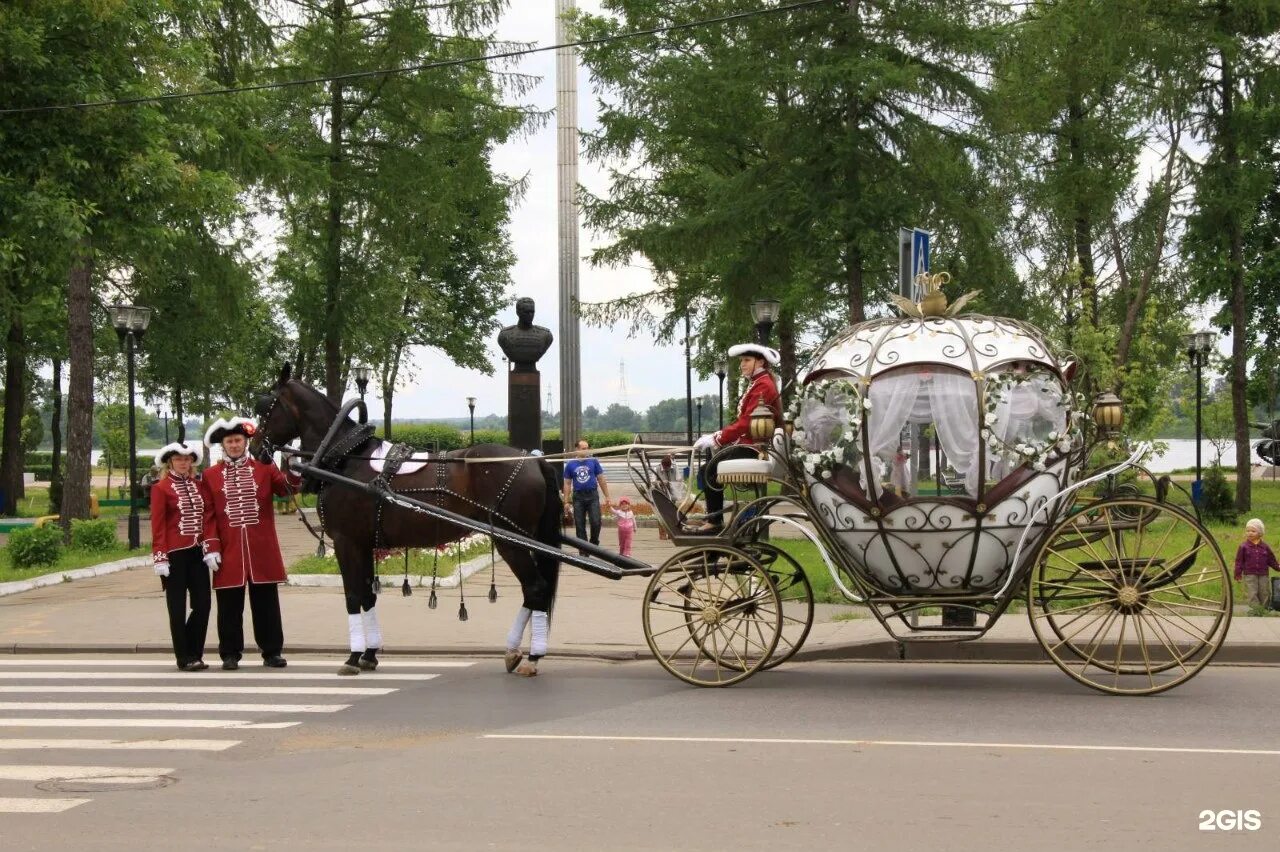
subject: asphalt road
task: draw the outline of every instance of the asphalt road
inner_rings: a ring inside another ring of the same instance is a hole
[[[1115,698],[1092,693],[1044,665],[800,664],[719,691],[681,685],[652,663],[546,662],[538,679],[505,676],[498,660],[394,660],[376,674],[338,679],[331,661],[296,659],[283,674],[249,666],[234,677],[217,671],[183,675],[156,657],[115,658],[0,657],[0,834],[4,849],[522,849],[877,849],[1274,849],[1280,846],[1280,733],[1277,669],[1214,667],[1182,687],[1152,698]],[[1256,830],[1201,830],[1202,812],[1258,810]]]

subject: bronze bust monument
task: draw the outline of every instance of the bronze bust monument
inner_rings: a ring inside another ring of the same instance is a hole
[[[533,324],[535,306],[533,298],[523,297],[516,301],[518,324],[502,329],[498,336],[498,345],[514,366],[514,372],[536,372],[536,362],[550,347],[554,339],[553,334],[549,329]]]

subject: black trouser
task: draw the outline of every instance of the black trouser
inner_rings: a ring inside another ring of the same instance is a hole
[[[211,591],[209,569],[202,560],[202,547],[194,546],[169,553],[169,574],[165,581],[165,590],[171,636],[176,659],[179,666],[202,658],[211,608]],[[187,609],[188,592],[190,596],[190,615]]]
[[[740,446],[721,451],[712,461],[703,467],[701,473],[703,480],[702,484],[706,509],[706,520],[713,525],[723,525],[722,517],[725,499],[723,488],[716,477],[719,462],[727,459],[748,458],[758,458],[758,453],[754,448],[747,446]]]
[[[578,539],[586,539],[598,546],[601,527],[601,508],[598,489],[573,491],[572,502],[576,533]],[[587,523],[588,518],[590,522],[590,538],[587,539]]]
[[[283,634],[277,584],[256,584],[251,582],[247,584],[255,640],[264,659],[281,653],[283,646]],[[216,590],[218,603],[217,623],[219,638],[219,654],[224,660],[230,658],[238,660],[244,651],[243,617],[245,586]]]

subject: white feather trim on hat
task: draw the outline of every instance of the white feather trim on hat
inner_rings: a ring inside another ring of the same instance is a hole
[[[753,343],[746,343],[731,346],[728,351],[729,357],[736,357],[749,354],[763,357],[772,367],[780,364],[780,353],[773,348]]]
[[[155,454],[154,458],[156,465],[163,465],[168,456],[176,454],[186,455],[194,457],[194,462],[198,464],[203,456],[203,447],[193,442],[188,443],[174,442],[164,446]]]
[[[205,434],[204,443],[210,446],[220,443],[226,433],[236,431],[238,427],[243,427],[247,438],[256,432],[257,424],[252,418],[234,417],[229,419],[221,418],[212,423]]]

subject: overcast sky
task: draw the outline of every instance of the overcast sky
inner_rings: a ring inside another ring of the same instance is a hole
[[[517,261],[512,272],[511,297],[530,296],[537,302],[535,323],[551,329],[557,341],[540,362],[543,405],[550,389],[556,410],[560,403],[558,358],[558,247],[556,177],[557,155],[554,117],[538,132],[496,150],[494,168],[512,177],[528,175],[529,191],[511,217],[511,237]],[[685,395],[683,348],[658,346],[650,339],[626,339],[627,328],[601,329],[583,325],[581,329],[582,401],[603,411],[610,403],[622,401],[621,362],[625,361],[626,401],[641,413],[660,399]],[[477,397],[476,416],[506,412],[506,383],[496,342],[490,342],[491,358],[496,370],[493,376],[456,367],[436,349],[418,349],[411,354],[416,377],[396,394],[393,412],[395,418],[457,417],[467,415],[466,396]],[[500,38],[545,45],[554,44],[554,0],[515,0],[497,30]],[[650,288],[652,282],[643,268],[595,269],[584,260],[580,266],[580,298],[591,303]],[[540,109],[554,111],[556,95],[553,51],[525,57],[519,70],[541,78],[541,83],[521,100]],[[580,67],[578,124],[585,130],[596,126],[596,100],[588,74]],[[580,158],[579,182],[594,191],[603,191],[606,184],[599,169]],[[584,231],[579,238],[583,257],[603,240]],[[695,375],[694,394],[716,392],[716,380],[698,381]],[[498,315],[503,326],[516,321],[513,305]],[[588,12],[600,11],[597,0],[580,0],[579,6]],[[381,400],[370,410],[380,412]]]

